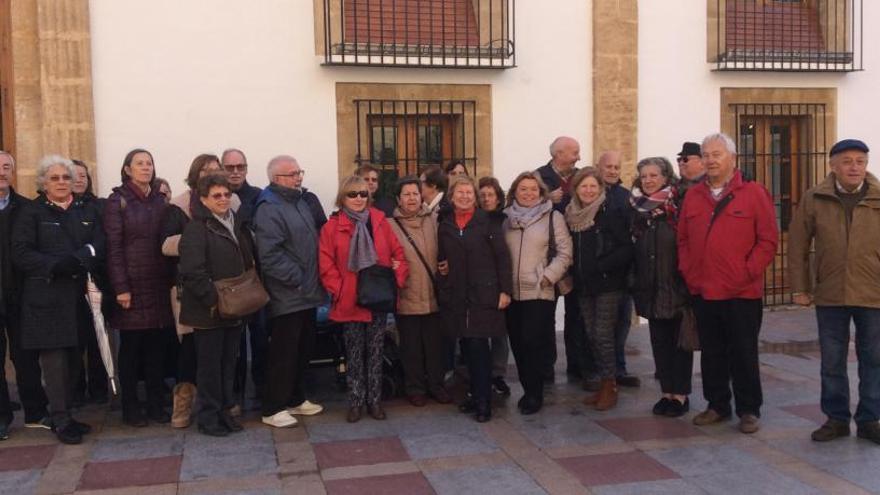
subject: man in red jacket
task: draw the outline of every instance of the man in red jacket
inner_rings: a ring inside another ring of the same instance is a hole
[[[694,307],[702,349],[701,364],[704,396],[709,407],[693,419],[695,425],[706,425],[726,420],[731,414],[731,381],[741,433],[755,433],[758,429],[762,395],[758,357],[758,336],[761,325],[764,271],[775,255],[778,241],[778,233],[775,212],[769,193],[761,184],[744,180],[736,165],[736,145],[729,136],[720,133],[707,136],[702,143],[702,160],[706,168],[706,180],[693,186],[685,197],[678,226],[679,267],[694,298]]]

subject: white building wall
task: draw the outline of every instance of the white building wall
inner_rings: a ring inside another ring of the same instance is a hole
[[[674,158],[684,141],[699,141],[706,135],[720,129],[720,87],[832,87],[838,89],[838,122],[837,137],[858,137],[880,152],[880,126],[876,123],[880,112],[880,98],[877,93],[880,83],[880,33],[872,27],[880,25],[880,3],[864,1],[864,71],[845,73],[805,73],[713,72],[714,64],[707,63],[706,0],[639,0],[639,118],[638,157],[659,156]],[[880,174],[880,160],[875,160],[869,169]]]
[[[159,174],[170,181],[175,193],[183,189],[183,180],[191,160],[201,152],[219,153],[226,147],[239,147],[247,153],[250,166],[249,181],[257,185],[266,185],[265,165],[270,157],[284,152],[296,156],[306,171],[306,185],[317,193],[328,208],[338,185],[335,82],[361,82],[492,84],[493,97],[493,150],[495,174],[505,186],[521,171],[547,161],[547,146],[554,136],[568,133],[581,141],[584,158],[591,156],[592,72],[591,1],[565,0],[550,10],[543,2],[521,1],[516,4],[516,34],[517,68],[505,70],[456,70],[323,67],[314,52],[313,0],[262,0],[253,3],[234,0],[93,0],[90,4],[95,111],[100,192],[106,195],[119,181],[119,169],[126,151],[141,146],[153,152]]]

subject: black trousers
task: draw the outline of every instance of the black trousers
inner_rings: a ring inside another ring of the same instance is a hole
[[[435,392],[443,387],[444,371],[444,342],[443,323],[438,312],[425,315],[396,315],[396,321],[398,330],[400,347],[400,355],[404,371],[406,394],[411,395],[423,395],[429,392]]]
[[[668,394],[687,395],[691,393],[691,387],[693,360],[693,352],[681,350],[678,346],[678,340],[682,316],[670,319],[649,319],[649,326],[652,349],[657,373],[663,393]]]
[[[568,372],[586,379],[595,376],[597,372],[592,353],[586,343],[586,333],[581,312],[577,291],[574,290],[564,297],[565,314],[564,319],[564,340]]]
[[[166,347],[166,334],[164,329],[140,329],[136,330],[120,330],[120,344],[118,361],[123,411],[140,406],[137,394],[138,374],[139,369],[143,369],[147,395],[147,402],[153,407],[161,407],[164,384],[164,357],[163,352]]]
[[[44,418],[48,413],[46,409],[49,403],[42,381],[43,372],[40,366],[40,352],[21,348],[21,322],[18,305],[6,305],[6,317],[0,328],[0,382],[0,420],[7,424],[12,423],[12,409],[9,396],[9,387],[6,381],[6,348],[9,344],[9,357],[15,369],[15,382],[18,387],[18,395],[24,414],[24,423],[30,423]]]
[[[758,337],[762,320],[762,301],[758,299],[735,299],[712,301],[696,297],[694,307],[702,351],[701,364],[704,396],[708,403],[708,407],[723,415],[729,415],[731,411],[730,400],[734,398],[736,415],[751,414],[759,416],[763,400],[758,357]],[[732,381],[732,396],[730,385]]]
[[[68,347],[53,349],[41,350],[39,359],[42,367],[46,393],[49,401],[52,423],[55,428],[62,429],[70,422],[70,407],[72,399],[74,385],[78,382],[81,365],[78,355],[78,347]]]
[[[460,339],[460,346],[469,371],[470,381],[470,393],[478,405],[488,407],[491,403],[491,384],[492,362],[489,338],[476,338],[466,337]]]
[[[198,421],[200,425],[208,427],[217,426],[221,412],[232,408],[234,404],[234,393],[233,388],[235,377],[235,369],[238,356],[241,327],[237,326],[209,329],[196,329],[192,335],[197,358],[197,379],[198,387],[197,392],[201,408],[198,414]]]
[[[240,349],[239,358],[236,365],[236,391],[241,394],[246,387],[248,356],[248,348],[250,353],[250,367],[251,379],[254,385],[257,398],[262,399],[265,389],[268,360],[268,347],[270,335],[268,323],[267,310],[263,308],[248,319],[246,328],[242,332],[240,340]]]
[[[262,416],[271,416],[289,407],[296,407],[306,400],[303,384],[303,377],[314,349],[316,333],[316,308],[312,308],[283,315],[270,319],[271,336],[269,343],[265,394],[262,401]]]
[[[177,372],[176,379],[178,383],[197,383],[198,355],[195,340],[194,333],[180,335],[180,340],[178,348]]]
[[[531,300],[527,301],[512,301],[506,312],[508,334],[518,372],[520,382],[523,387],[525,396],[529,397],[539,403],[543,403],[543,396],[544,374],[548,361],[552,358],[555,347],[555,302],[542,300]]]

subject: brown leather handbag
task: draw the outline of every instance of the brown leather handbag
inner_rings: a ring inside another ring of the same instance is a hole
[[[250,268],[238,276],[214,281],[218,296],[217,310],[220,316],[225,319],[236,319],[245,317],[256,312],[268,303],[270,298],[259,278],[255,269]]]

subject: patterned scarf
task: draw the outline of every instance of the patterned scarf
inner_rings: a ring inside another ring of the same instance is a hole
[[[345,207],[343,210],[345,214],[355,225],[355,231],[351,238],[349,247],[348,268],[351,272],[356,272],[373,265],[377,263],[377,256],[373,242],[367,223],[370,218],[369,207],[358,213]]]
[[[673,224],[677,222],[678,208],[675,203],[676,193],[675,187],[671,186],[667,186],[650,195],[646,195],[637,187],[633,187],[630,198],[630,205],[643,217],[652,218],[656,218],[666,215],[668,220]]]

